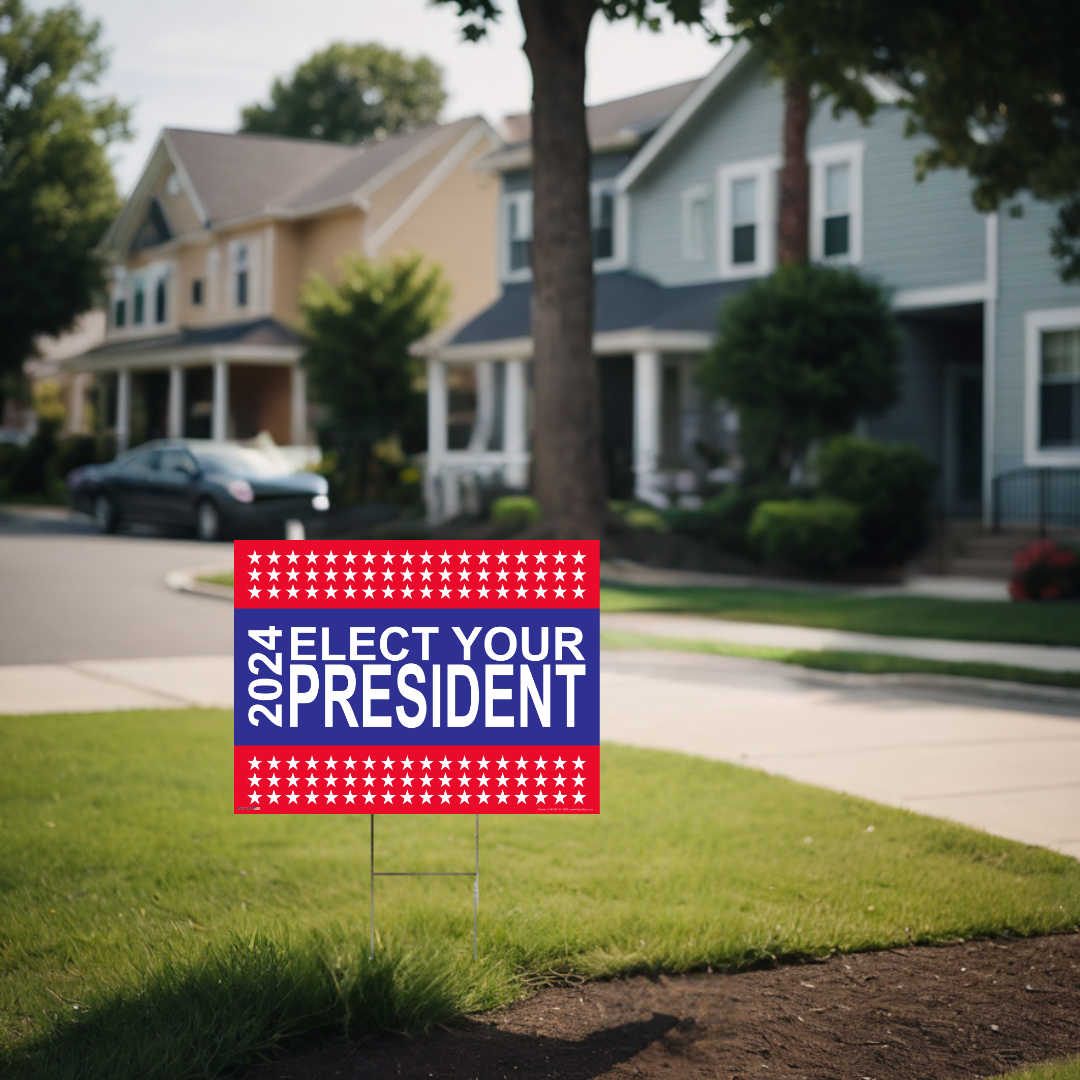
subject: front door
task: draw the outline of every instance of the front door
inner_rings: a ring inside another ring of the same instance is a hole
[[[633,449],[634,405],[634,364],[632,356],[599,357],[602,405],[603,451],[608,493],[611,499],[628,500],[634,497],[635,486]]]
[[[946,428],[946,472],[945,481],[950,516],[977,516],[981,513],[983,484],[983,411],[983,378],[981,368],[967,365],[953,365],[947,370],[948,383],[946,396],[948,412]]]

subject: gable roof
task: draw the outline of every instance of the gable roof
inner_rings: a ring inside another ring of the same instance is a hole
[[[442,146],[450,147],[471,129],[479,127],[495,136],[483,118],[471,117],[445,125],[433,124],[413,133],[353,146],[315,140],[251,134],[236,134],[165,128],[136,186],[101,245],[106,248],[120,247],[133,228],[161,169],[171,162],[196,213],[207,227],[258,216],[300,217],[338,205],[362,205],[364,199],[411,163]]]
[[[657,129],[700,83],[702,79],[695,79],[588,107],[586,111],[586,120],[591,150],[595,152],[636,148]],[[499,171],[528,167],[531,162],[531,113],[506,116],[498,127],[507,144],[505,148],[487,156],[485,165]]]

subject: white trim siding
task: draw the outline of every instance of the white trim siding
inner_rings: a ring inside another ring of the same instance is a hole
[[[812,260],[834,264],[860,265],[863,257],[863,165],[865,141],[860,140],[815,147],[809,152],[811,203],[810,252]],[[847,251],[833,254],[826,254],[826,222],[829,218],[847,216]],[[830,170],[846,167],[846,196],[843,200],[845,205],[830,205]]]
[[[1080,307],[1028,311],[1025,315],[1025,338],[1024,463],[1030,466],[1080,466],[1080,432],[1076,432],[1078,441],[1076,446],[1044,449],[1040,445],[1040,403],[1042,379],[1042,334],[1047,331],[1080,330]]]
[[[771,273],[775,265],[777,189],[776,175],[780,165],[779,157],[771,156],[721,166],[717,173],[717,210],[718,275],[725,280],[764,276]],[[745,241],[747,233],[736,236],[736,229],[752,229],[752,258],[736,262],[737,256],[746,254],[746,249],[736,251],[736,241]]]

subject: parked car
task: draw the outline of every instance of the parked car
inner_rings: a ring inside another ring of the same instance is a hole
[[[115,532],[123,522],[141,522],[193,528],[200,539],[211,541],[236,533],[280,533],[287,520],[305,521],[330,509],[327,479],[309,472],[297,472],[285,462],[259,450],[209,439],[154,440],[121,454],[108,464],[85,466],[72,471],[66,478],[72,507],[92,515],[101,532]]]

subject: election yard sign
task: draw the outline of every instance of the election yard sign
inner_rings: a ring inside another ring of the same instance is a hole
[[[344,813],[599,813],[599,552],[597,543],[455,541],[446,543],[313,541],[297,542],[249,541],[234,544],[235,643],[234,802],[235,813],[339,814]]]

